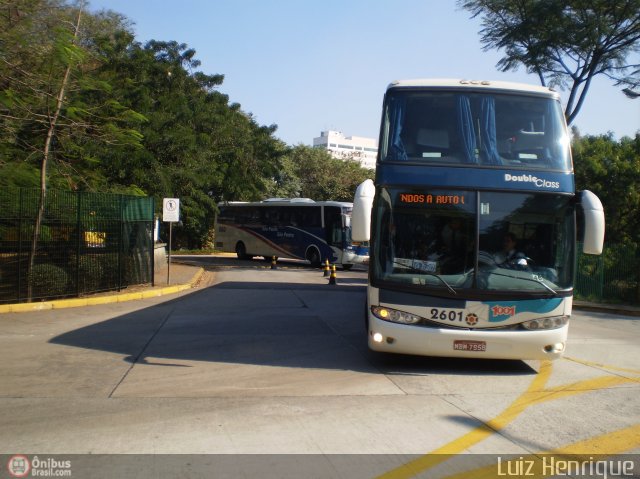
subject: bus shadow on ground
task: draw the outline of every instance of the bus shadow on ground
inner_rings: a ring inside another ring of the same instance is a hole
[[[381,353],[370,351],[370,362],[384,374],[410,376],[437,375],[454,375],[513,376],[537,374],[536,369],[526,361],[519,360],[435,357],[399,354]]]
[[[188,361],[315,369],[329,369],[400,375],[457,374],[486,375],[518,375],[536,373],[525,362],[437,358],[373,353],[367,349],[362,314],[366,280],[361,284],[329,286],[325,284],[264,282],[224,282],[179,298],[129,313],[58,335],[49,341],[54,344],[121,354],[124,360],[136,364],[155,364],[169,366],[191,367]]]

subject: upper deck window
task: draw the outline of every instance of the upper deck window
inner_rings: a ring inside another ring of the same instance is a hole
[[[382,134],[381,161],[407,161],[432,164],[461,164],[513,168],[569,171],[571,167],[568,137],[560,104],[555,99],[531,95],[444,91],[390,90],[386,96]]]

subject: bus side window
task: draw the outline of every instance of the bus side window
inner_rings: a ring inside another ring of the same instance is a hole
[[[280,209],[277,213],[276,224],[276,225],[281,227],[285,227],[291,225],[291,217],[292,217],[291,213],[292,213],[290,208],[285,208]]]
[[[316,228],[321,226],[321,222],[320,207],[301,207],[301,226],[306,227],[312,227]]]
[[[250,207],[240,210],[243,212],[238,215],[241,224],[253,225],[260,224],[260,213],[258,208],[254,207]]]
[[[267,226],[275,226],[277,223],[276,210],[269,206],[261,208],[261,218],[260,223]]]

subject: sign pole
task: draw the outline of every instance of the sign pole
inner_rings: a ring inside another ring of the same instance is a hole
[[[171,284],[170,283],[170,270],[171,260],[172,238],[172,226],[173,222],[169,222],[169,240],[168,255],[167,276],[167,285]]]

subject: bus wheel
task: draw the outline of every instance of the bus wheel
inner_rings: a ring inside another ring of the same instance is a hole
[[[250,259],[246,252],[246,248],[243,242],[238,242],[235,249],[238,259],[243,260]]]
[[[344,271],[348,271],[352,269],[353,265],[354,264],[343,264],[342,267]]]
[[[319,267],[321,263],[321,259],[319,250],[314,247],[312,247],[308,249],[306,254],[306,258],[310,263],[313,267]]]

